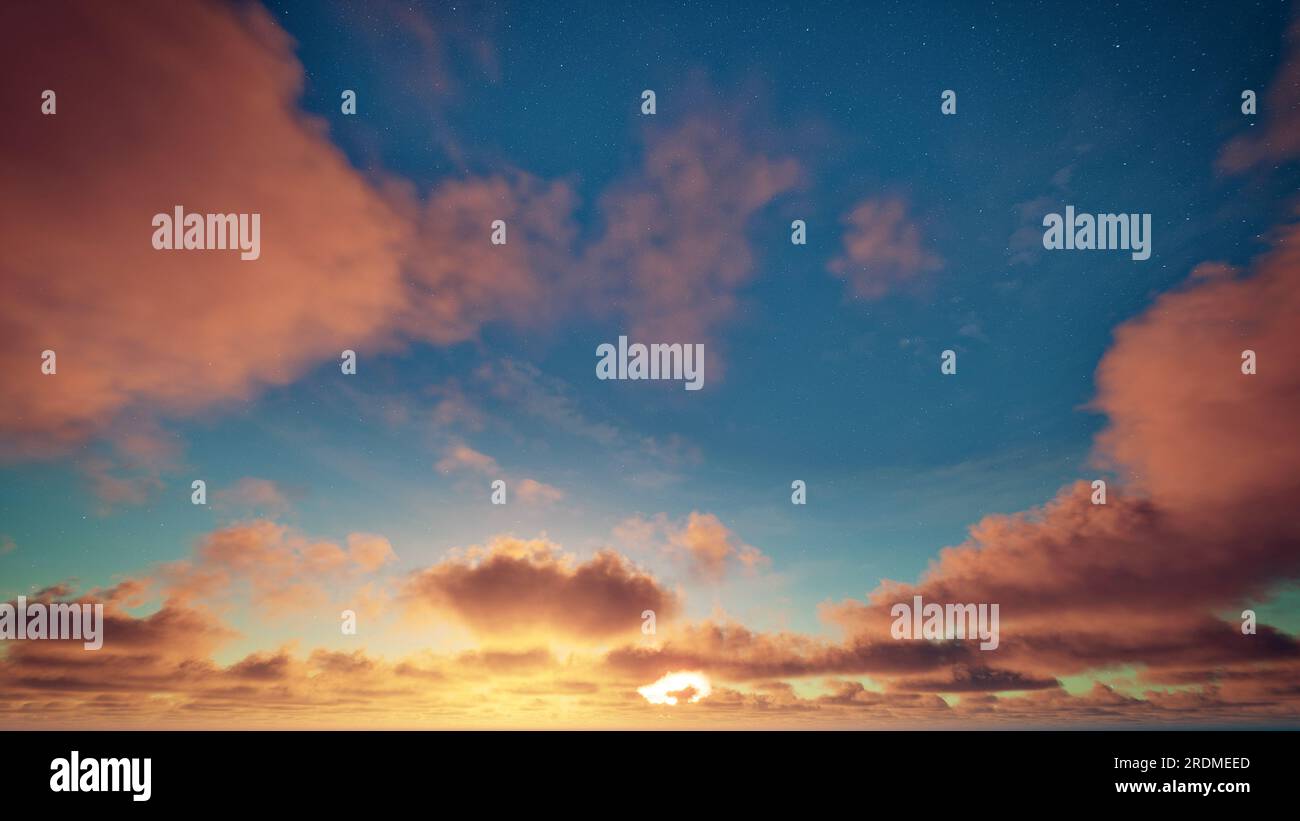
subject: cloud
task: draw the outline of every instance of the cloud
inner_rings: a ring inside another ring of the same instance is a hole
[[[382,566],[395,560],[396,555],[387,539],[376,534],[352,533],[347,537],[348,551],[349,558],[364,572],[373,572]]]
[[[555,487],[529,478],[525,478],[519,481],[516,487],[516,493],[519,498],[526,503],[538,503],[543,504],[557,502],[564,498],[564,492]]]
[[[44,700],[58,701],[60,691],[89,694],[123,693],[192,686],[200,681],[208,665],[198,662],[234,638],[236,633],[220,624],[209,612],[177,605],[166,606],[147,616],[135,617],[126,612],[119,601],[97,595],[73,597],[68,590],[44,599],[104,604],[103,647],[94,651],[85,651],[80,641],[47,640],[6,642],[6,653],[0,663],[9,696],[16,690],[29,692]]]
[[[99,502],[99,513],[104,516],[119,506],[144,504],[164,487],[163,474],[177,470],[181,463],[181,447],[176,437],[167,433],[152,420],[139,419],[120,422],[111,426],[108,441],[77,461],[77,470],[88,482],[92,493]]]
[[[876,300],[901,287],[914,284],[922,274],[938,269],[943,262],[938,256],[923,248],[919,228],[908,218],[906,204],[898,197],[868,199],[860,202],[842,219],[847,228],[844,238],[844,252],[829,263],[827,268],[835,275],[846,280],[850,296],[856,299]]]
[[[1120,665],[1185,668],[1204,665],[1261,669],[1300,658],[1300,643],[1269,627],[1254,636],[1243,636],[1237,623],[1219,621],[1214,613],[1237,605],[1254,592],[1263,595],[1280,580],[1277,563],[1235,573],[1226,555],[1246,546],[1222,529],[1193,534],[1199,522],[1178,520],[1146,503],[1110,498],[1104,507],[1091,505],[1087,485],[1080,483],[1034,514],[987,517],[972,529],[969,540],[945,551],[916,585],[883,583],[866,603],[847,602],[823,608],[826,619],[842,626],[858,649],[889,641],[890,606],[918,594],[931,603],[998,603],[1001,613],[1001,644],[996,652],[973,651],[934,660],[936,667],[992,665],[1030,678],[1073,675]]]
[[[495,459],[472,448],[462,443],[458,443],[448,448],[443,457],[434,465],[437,471],[444,474],[450,474],[464,471],[468,471],[488,475],[496,475],[500,474],[500,468]]]
[[[1179,663],[1142,677],[1148,688],[1133,696],[1098,682],[1086,695],[1070,695],[1048,676],[1014,669],[1020,657],[998,653],[996,661],[955,642],[892,642],[858,632],[841,643],[794,633],[763,633],[725,622],[676,623],[668,620],[680,602],[611,551],[581,562],[546,541],[501,537],[406,577],[396,592],[405,607],[428,608],[472,627],[479,646],[455,653],[414,652],[390,661],[358,649],[272,647],[253,650],[225,665],[212,659],[237,636],[196,600],[171,596],[155,613],[137,618],[122,608],[139,605],[149,580],[132,579],[79,598],[105,601],[108,619],[104,649],[90,654],[66,642],[16,642],[0,660],[0,724],[11,727],[228,726],[233,714],[246,726],[555,726],[556,720],[598,726],[640,726],[649,703],[692,702],[691,726],[1014,726],[1087,720],[1090,726],[1185,723],[1190,712],[1202,723],[1276,722],[1294,714],[1296,657],[1241,665],[1253,652],[1228,630],[1186,636],[1186,645],[1203,648],[1199,660],[1183,653],[1167,634],[1136,635],[1134,644],[1146,660],[1160,660],[1161,648]],[[282,579],[285,567],[327,573],[339,565],[339,554],[303,538],[289,557],[276,546],[293,538],[263,524],[260,537],[224,531],[202,541],[201,562],[244,575],[268,569]],[[639,635],[639,612],[624,614],[628,602],[654,600],[641,594],[658,590],[662,641]],[[1070,630],[1038,636],[1030,655],[1049,658],[1053,645],[1071,637]],[[365,548],[374,538],[359,534],[348,541],[354,563],[389,552]],[[36,594],[39,599],[71,598],[71,588],[62,584]],[[1281,647],[1292,641],[1263,630],[1259,637]],[[630,633],[638,637],[607,651],[602,646]],[[884,687],[843,678],[866,673]],[[1086,639],[1058,652],[1066,655],[1086,650]],[[671,677],[682,670],[698,675],[687,682]],[[959,696],[951,707],[937,693]],[[788,680],[805,679],[797,693]]]
[[[282,515],[291,508],[290,495],[274,481],[255,477],[243,477],[229,487],[216,489],[213,495],[213,505],[214,509],[239,510],[256,510],[271,516]]]
[[[377,0],[362,10],[348,5],[331,10],[343,17],[343,26],[364,39],[376,59],[394,63],[390,74],[406,79],[412,99],[425,100],[431,94],[434,101],[459,95],[462,89],[454,74],[452,56],[459,52],[469,57],[479,71],[493,79],[499,75],[498,57],[492,42],[475,24],[492,23],[484,14],[477,15],[471,23],[456,15],[447,15],[435,20],[424,10],[392,0]]]
[[[412,254],[406,266],[413,285],[397,321],[409,336],[444,345],[473,339],[482,325],[494,321],[506,321],[525,328],[539,328],[556,319],[565,301],[562,282],[572,275],[573,214],[577,196],[566,183],[544,181],[517,171],[495,176],[446,181],[433,190],[424,206],[412,203],[411,219],[416,228]],[[506,245],[494,245],[491,240],[493,221],[506,221]]]
[[[827,617],[863,639],[887,635],[890,604],[919,594],[928,601],[999,603],[1003,644],[995,656],[997,665],[1027,675],[1067,675],[1117,665],[1142,665],[1156,677],[1163,670],[1266,671],[1300,658],[1300,643],[1270,627],[1245,637],[1234,620],[1222,621],[1216,614],[1238,612],[1251,601],[1266,601],[1286,582],[1300,577],[1300,527],[1289,512],[1300,495],[1300,445],[1292,433],[1300,408],[1300,379],[1290,364],[1300,358],[1293,318],[1300,309],[1300,227],[1291,225],[1278,232],[1276,246],[1241,276],[1221,266],[1207,274],[1201,267],[1184,287],[1160,296],[1148,312],[1120,327],[1098,370],[1096,407],[1110,420],[1096,441],[1099,460],[1122,480],[1110,488],[1106,505],[1092,505],[1089,484],[1081,480],[1040,509],[1009,516],[988,516],[972,527],[966,542],[945,550],[916,585],[883,583],[866,606],[850,603],[826,608]],[[1241,350],[1254,349],[1273,365],[1251,376],[1241,373]]]
[[[605,659],[610,668],[630,676],[660,675],[667,669],[698,669],[716,680],[739,682],[831,675],[867,675],[888,677],[947,669],[956,665],[979,666],[979,650],[960,642],[922,642],[892,641],[888,636],[852,635],[845,641],[833,641],[820,637],[789,632],[763,633],[726,620],[709,620],[675,625],[662,642],[652,646],[628,644],[611,650]]]
[[[347,537],[347,549],[333,542],[313,539],[265,518],[223,527],[202,537],[192,558],[164,564],[150,574],[149,579],[167,600],[185,603],[226,601],[246,594],[254,606],[281,616],[331,602],[330,586],[342,584],[362,574],[372,573],[396,558],[388,539],[371,534],[355,533]]]
[[[459,442],[449,447],[442,458],[435,464],[435,468],[444,475],[449,475],[468,472],[506,480],[508,488],[513,488],[516,498],[527,504],[550,504],[562,500],[565,495],[563,491],[551,485],[531,478],[506,475],[495,459]]]
[[[411,128],[418,129],[420,136],[442,150],[461,169],[467,165],[468,148],[447,124],[453,106],[465,98],[467,86],[485,81],[494,83],[500,80],[499,58],[491,37],[499,15],[492,7],[445,10],[435,15],[423,8],[394,0],[374,0],[363,7],[341,4],[321,9],[340,31],[346,31],[355,47],[365,49],[368,57],[352,81],[362,94],[362,107],[388,105],[399,99],[406,110],[419,113],[411,118]],[[366,147],[376,156],[380,154],[378,137],[371,136]]]
[[[89,3],[62,10],[37,5],[8,10],[8,30],[25,32],[6,51],[6,64],[24,68],[2,73],[7,126],[0,138],[6,162],[6,209],[0,232],[7,254],[0,312],[0,363],[9,374],[0,404],[0,436],[20,438],[27,450],[78,441],[137,402],[165,412],[189,412],[289,380],[312,362],[373,339],[404,298],[397,248],[405,228],[381,195],[351,168],[317,123],[294,109],[304,79],[288,38],[261,8],[180,2],[152,4],[135,15]],[[192,211],[259,212],[263,227],[261,259],[244,263],[233,253],[153,251],[151,218],[179,204]],[[39,76],[60,95],[57,115],[41,116],[22,77]],[[58,353],[58,375],[45,377],[35,365],[46,348]],[[58,237],[57,243],[32,243],[31,237]]]
[[[1100,438],[1100,450],[1109,462],[1129,471],[1129,479],[1155,498],[1184,507],[1252,506],[1251,499],[1292,498],[1300,486],[1300,443],[1294,435],[1294,416],[1300,409],[1300,381],[1292,364],[1300,358],[1300,341],[1293,328],[1300,303],[1300,224],[1291,224],[1275,233],[1273,249],[1256,260],[1249,277],[1233,276],[1222,267],[1218,276],[1207,276],[1202,265],[1188,287],[1161,296],[1149,312],[1116,330],[1115,343],[1099,366],[1097,408],[1107,414],[1111,422]],[[1241,373],[1242,351],[1255,350],[1259,358],[1258,373],[1250,377]]]
[[[801,182],[804,173],[795,159],[770,158],[749,149],[716,117],[694,116],[668,130],[651,133],[640,171],[617,183],[600,198],[599,210],[604,222],[604,234],[585,251],[584,270],[598,306],[626,318],[630,338],[648,342],[704,343],[712,340],[719,325],[730,319],[736,311],[739,291],[753,275],[754,257],[745,233],[750,219],[761,209]]]
[[[8,126],[0,136],[6,184],[0,239],[8,248],[0,292],[0,366],[10,376],[0,388],[0,438],[12,456],[45,456],[109,433],[120,418],[194,414],[289,382],[344,349],[384,351],[413,339],[446,344],[472,339],[484,322],[503,321],[536,327],[564,297],[542,281],[571,270],[571,192],[564,183],[547,183],[519,172],[444,182],[422,199],[402,180],[364,177],[329,140],[323,123],[297,109],[305,77],[288,37],[259,6],[182,2],[150,4],[133,15],[87,3],[62,11],[38,5],[6,10],[7,29],[24,32],[5,53],[0,89]],[[192,212],[260,213],[262,255],[254,262],[220,251],[155,251],[150,244],[152,216],[180,205]],[[135,502],[152,482],[123,479],[98,462],[88,474],[109,498]],[[38,76],[59,94],[58,114],[43,116],[22,77]],[[494,247],[488,239],[494,218],[509,222],[509,244]],[[56,351],[57,375],[41,374],[41,352]]]
[[[770,562],[758,549],[744,543],[714,515],[691,512],[684,527],[672,529],[668,534],[671,547],[684,552],[689,558],[694,572],[703,578],[712,581],[721,581],[731,563],[751,571]]]
[[[1033,264],[1042,256],[1043,218],[1051,210],[1060,207],[1060,203],[1071,199],[1070,182],[1077,165],[1077,160],[1057,170],[1050,178],[1047,193],[1017,203],[1013,206],[1017,217],[1017,227],[1008,241],[1009,264],[1014,265]],[[1075,153],[1083,153],[1087,149],[1079,148]]]
[[[982,667],[968,667],[959,665],[954,667],[948,677],[939,679],[905,679],[891,684],[891,689],[904,692],[925,692],[948,693],[1018,691],[1040,690],[1060,687],[1059,682],[1054,678],[1034,678],[1017,673]]]
[[[692,511],[683,522],[674,522],[662,513],[650,518],[636,516],[620,522],[614,529],[614,537],[617,542],[639,550],[654,550],[683,561],[691,575],[698,579],[713,583],[721,582],[731,571],[738,569],[751,573],[770,565],[770,559],[757,548],[745,543],[714,514]]]
[[[429,609],[454,617],[477,634],[488,637],[518,637],[537,632],[558,635],[570,640],[597,641],[639,632],[641,611],[654,609],[660,619],[669,620],[680,610],[677,596],[613,551],[602,551],[582,562],[545,539],[524,540],[500,535],[483,547],[473,547],[443,562],[412,574],[403,582],[400,595],[411,607]]]

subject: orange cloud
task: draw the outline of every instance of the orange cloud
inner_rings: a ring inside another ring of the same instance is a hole
[[[696,572],[706,578],[716,581],[721,579],[729,562],[733,562],[750,571],[771,562],[757,548],[743,543],[715,515],[692,512],[689,516],[685,527],[670,533],[670,542],[674,547],[684,550],[690,557]]]
[[[470,471],[488,475],[494,475],[499,473],[500,469],[495,459],[463,444],[459,443],[449,447],[444,455],[434,466],[439,473],[448,474],[463,471]]]
[[[224,527],[205,536],[198,546],[194,558],[164,564],[150,578],[169,602],[216,602],[248,592],[252,604],[279,615],[330,601],[325,583],[346,581],[357,574],[372,573],[396,558],[388,539],[376,535],[356,533],[349,535],[346,549],[332,542],[312,540],[284,526],[264,519]]]
[[[1294,364],[1300,360],[1300,339],[1294,331],[1300,307],[1300,225],[1294,224],[1277,231],[1273,249],[1255,261],[1250,277],[1233,276],[1222,269],[1218,276],[1207,276],[1203,267],[1188,288],[1162,295],[1148,313],[1116,330],[1115,343],[1098,368],[1098,396],[1094,405],[1110,417],[1110,425],[1100,438],[1101,453],[1112,463],[1130,472],[1129,480],[1160,501],[1186,508],[1249,505],[1251,499],[1295,498],[1300,452],[1293,421],[1300,410],[1300,381]],[[1258,356],[1258,374],[1242,374],[1242,353],[1249,348]]]
[[[347,538],[349,558],[364,572],[372,572],[396,559],[396,555],[387,539],[374,534],[352,533]]]
[[[516,492],[519,498],[526,503],[545,504],[557,502],[563,499],[565,494],[562,490],[551,485],[528,478],[520,480],[516,488]]]
[[[469,472],[507,480],[507,488],[512,487],[517,499],[526,504],[552,504],[563,499],[565,495],[561,489],[546,483],[530,478],[516,478],[506,475],[495,459],[462,443],[457,443],[449,447],[442,458],[435,464],[435,468],[444,475]]]

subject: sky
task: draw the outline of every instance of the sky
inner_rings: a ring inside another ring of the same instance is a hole
[[[1056,4],[760,3],[177,3],[4,7],[0,137],[0,600],[103,602],[104,648],[40,639],[0,641],[0,727],[927,727],[1294,726],[1300,723],[1300,523],[1300,334],[1300,17],[1292,3],[1095,4],[1067,17]],[[260,254],[154,248],[152,218],[177,206],[194,213],[260,213]],[[931,602],[997,604],[1001,634],[996,650],[967,639],[896,639],[890,607],[918,595]],[[1045,249],[1043,218],[1065,210],[1151,215],[1151,252]],[[703,382],[597,379],[600,344],[630,342],[703,345]],[[641,691],[673,673],[673,686],[677,704]]]

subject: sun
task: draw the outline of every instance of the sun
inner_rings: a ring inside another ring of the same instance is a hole
[[[679,696],[686,699],[689,695],[688,703],[696,703],[711,694],[711,685],[707,677],[698,672],[674,672],[667,674],[651,684],[638,688],[638,692],[652,704],[677,705]]]

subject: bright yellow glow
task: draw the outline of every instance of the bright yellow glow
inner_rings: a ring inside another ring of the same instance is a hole
[[[651,684],[638,688],[638,692],[651,703],[673,705],[677,704],[677,696],[685,695],[684,691],[692,691],[688,703],[696,703],[711,694],[710,681],[700,672],[676,672],[669,673]]]

